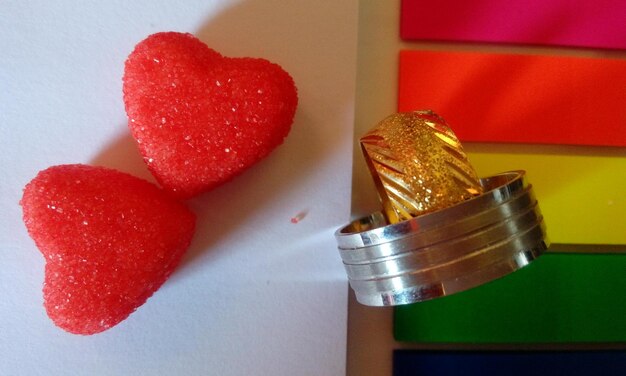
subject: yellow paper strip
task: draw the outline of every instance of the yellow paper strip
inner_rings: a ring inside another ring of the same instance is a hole
[[[553,243],[626,245],[626,149],[620,148],[529,145],[463,143],[471,162],[480,176],[486,176],[504,171],[523,169],[527,171],[528,181],[532,184],[547,225],[549,238]]]

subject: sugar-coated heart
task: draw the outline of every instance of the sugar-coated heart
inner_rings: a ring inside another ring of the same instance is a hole
[[[22,199],[23,218],[29,233],[46,260],[44,289],[44,307],[55,324],[68,332],[87,335],[103,331],[119,323],[140,306],[163,284],[175,269],[190,243],[194,232],[195,216],[185,206],[151,183],[121,172],[105,168],[77,164],[56,166],[43,170],[25,187]]]
[[[296,88],[290,75],[279,66],[266,60],[255,58],[228,58],[209,48],[191,34],[165,32],[151,35],[137,45],[126,61],[123,83],[124,99],[130,129],[151,172],[165,189],[182,198],[188,198],[211,189],[229,180],[260,160],[281,144],[290,130],[298,101]]]

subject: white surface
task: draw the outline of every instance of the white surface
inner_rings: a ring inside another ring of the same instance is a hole
[[[282,1],[276,0],[222,1],[11,1],[0,3],[0,211],[0,375],[124,375],[214,374],[219,375],[336,375],[345,374],[347,282],[331,233],[349,217],[356,55],[357,1]],[[71,335],[55,327],[43,311],[41,291],[44,261],[25,232],[18,203],[23,186],[43,168],[62,163],[89,163],[108,166],[151,179],[129,135],[122,101],[121,82],[124,60],[135,44],[151,33],[168,30],[189,31],[226,56],[258,56],[277,62],[293,75],[299,90],[300,104],[289,139],[268,158],[232,182],[189,203],[198,216],[198,232],[182,266],[160,290],[124,322],[104,333],[88,337]],[[291,224],[290,218],[303,210],[308,214],[299,224]]]

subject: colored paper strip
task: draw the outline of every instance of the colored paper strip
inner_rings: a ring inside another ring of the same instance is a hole
[[[424,0],[403,0],[401,7],[401,38],[408,40],[427,40],[483,42],[585,47],[615,49],[626,49],[626,2],[609,0],[515,0],[511,1],[493,0],[469,1],[447,0],[428,1]]]
[[[616,59],[465,52],[400,51],[399,92],[399,111],[429,108],[444,116],[462,141],[585,145],[604,146],[626,146],[626,59]]]
[[[581,254],[547,253],[520,270],[508,276],[479,287],[457,294],[421,303],[395,307],[394,335],[398,341],[428,343],[608,343],[626,342],[626,321],[623,316],[626,311],[626,254]]]
[[[502,351],[495,352],[475,351],[451,351],[395,350],[393,356],[393,376],[455,376],[460,375],[469,376],[498,375],[517,376],[540,375],[618,375],[623,373],[626,368],[626,352],[622,351]]]
[[[470,160],[480,176],[487,176],[506,171],[522,169],[527,171],[528,180],[532,184],[547,226],[548,236],[553,243],[623,245],[626,252],[626,148],[604,148],[545,145],[481,144],[464,143]]]

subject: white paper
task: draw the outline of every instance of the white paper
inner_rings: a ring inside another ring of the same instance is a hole
[[[349,218],[358,1],[290,1],[268,0],[232,1],[17,1],[0,2],[0,226],[0,375],[162,375],[185,374],[245,375],[340,375],[345,374],[347,287],[346,275],[336,250],[332,232]],[[137,42],[154,32],[169,30],[192,32],[211,47],[228,56],[253,56],[275,61],[292,74],[298,88],[300,104],[290,136],[273,154],[233,181],[188,203],[198,215],[197,233],[181,267],[159,291],[125,321],[104,333],[86,337],[69,334],[55,327],[45,314],[41,292],[44,261],[25,231],[18,202],[24,185],[41,170],[56,164],[85,163],[112,167],[152,180],[127,130],[121,90],[124,61]],[[291,223],[291,217],[306,213],[298,224]]]

